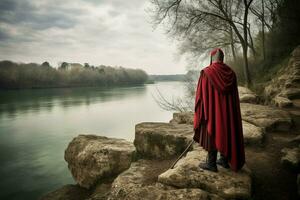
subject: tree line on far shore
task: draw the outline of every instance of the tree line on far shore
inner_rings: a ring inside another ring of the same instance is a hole
[[[57,68],[52,67],[47,61],[41,64],[31,63],[26,64],[24,63],[17,63],[10,61],[0,61],[0,88],[5,89],[39,88],[60,87],[70,87],[93,86],[111,86],[143,84],[148,80],[148,76],[146,72],[140,69],[134,69],[119,67],[114,67],[101,65],[96,67],[94,66],[90,66],[87,62],[83,65],[76,63],[68,63],[64,62]]]

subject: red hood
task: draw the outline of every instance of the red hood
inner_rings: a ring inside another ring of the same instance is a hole
[[[213,62],[211,65],[203,69],[205,74],[211,82],[215,88],[224,93],[225,92],[229,92],[233,90],[236,82],[236,76],[233,70],[228,66],[222,62]]]

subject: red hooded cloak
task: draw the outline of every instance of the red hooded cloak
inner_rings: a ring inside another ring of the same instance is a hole
[[[209,66],[201,70],[197,86],[195,102],[194,125],[194,141],[198,142],[204,149],[208,150],[211,148],[215,148],[222,154],[228,158],[232,170],[237,171],[242,168],[245,162],[245,158],[243,134],[241,115],[239,98],[236,75],[232,69],[221,61],[215,61]],[[208,144],[212,145],[210,148]]]

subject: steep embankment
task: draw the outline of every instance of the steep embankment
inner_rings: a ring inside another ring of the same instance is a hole
[[[292,100],[295,99],[300,98],[300,46],[298,46],[292,53],[288,63],[287,65],[282,67],[277,73],[273,79],[269,82],[265,88],[264,93],[266,99],[269,100],[273,104],[280,107],[288,107],[293,106],[293,104]]]

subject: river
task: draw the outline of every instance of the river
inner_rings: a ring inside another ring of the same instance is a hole
[[[122,138],[130,141],[134,141],[134,130],[135,124],[146,121],[157,122],[168,122],[172,117],[172,112],[166,111],[160,108],[153,97],[157,95],[157,89],[169,99],[173,97],[184,95],[185,87],[182,82],[157,82],[159,83],[127,87],[97,88],[72,88],[0,91],[0,199],[19,200],[24,199],[32,200],[37,199],[40,195],[65,185],[74,183],[70,173],[67,168],[67,164],[64,160],[64,151],[71,140],[79,134],[95,134],[109,137]]]

